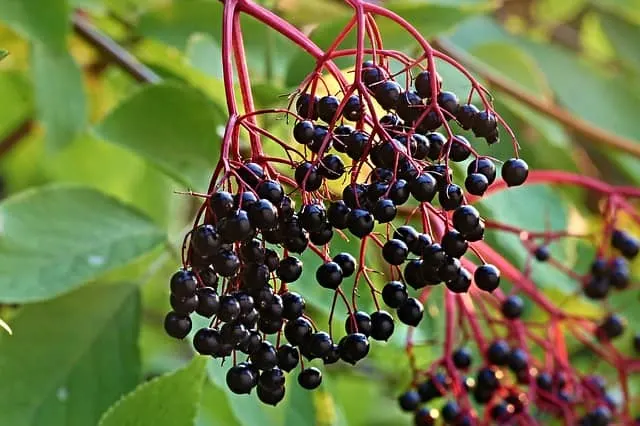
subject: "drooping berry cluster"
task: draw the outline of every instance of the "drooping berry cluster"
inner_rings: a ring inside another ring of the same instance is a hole
[[[530,177],[544,183],[544,172],[530,175],[527,163],[519,158],[514,134],[494,110],[487,91],[457,63],[417,38],[425,53],[417,58],[382,48],[374,18],[364,20],[365,31],[375,49],[366,47],[360,39],[354,51],[338,49],[351,27],[345,27],[328,51],[320,51],[306,38],[253,3],[243,2],[242,11],[271,24],[314,56],[318,64],[291,97],[288,109],[253,110],[249,77],[234,32],[234,2],[225,3],[224,54],[235,57],[245,113],[240,112],[231,89],[226,92],[230,118],[225,130],[220,159],[207,192],[198,195],[205,200],[185,241],[182,269],[171,279],[171,307],[164,324],[169,335],[182,339],[190,333],[192,311],[209,319],[209,325],[193,333],[193,347],[202,354],[234,360],[227,370],[227,384],[234,393],[248,393],[256,387],[259,400],[274,405],[284,399],[286,376],[296,369],[299,385],[309,390],[320,386],[323,377],[319,367],[341,361],[353,365],[368,356],[373,341],[386,342],[398,328],[394,318],[408,326],[406,351],[414,380],[399,401],[402,409],[414,412],[415,425],[431,425],[440,416],[446,424],[536,424],[532,415],[541,412],[564,418],[567,424],[598,425],[629,418],[627,396],[621,410],[598,376],[582,374],[571,365],[566,347],[569,334],[615,368],[624,382],[626,369],[640,370],[640,361],[623,357],[609,342],[624,332],[624,320],[612,312],[596,320],[572,315],[546,297],[531,279],[530,261],[522,272],[484,242],[485,230],[516,233],[534,258],[579,279],[588,297],[605,292],[604,287],[627,288],[631,282],[627,263],[601,246],[590,275],[576,274],[552,256],[549,246],[561,238],[576,237],[566,232],[532,232],[483,218],[472,204],[485,194],[524,184]],[[427,303],[437,303],[445,316],[442,357],[422,367],[414,352],[414,328],[421,323]],[[616,214],[630,207],[611,201],[605,228],[614,248],[629,260],[637,255],[638,245],[633,238],[613,226]],[[468,77],[472,89],[461,99],[447,88],[435,69],[436,58],[448,63]],[[320,286],[333,297],[327,331],[320,330],[321,316],[306,307],[320,302],[302,297],[311,286]],[[498,179],[498,159],[478,153],[480,139],[489,148],[500,141],[500,132],[509,134],[516,155],[502,163]],[[292,137],[283,139],[259,119],[268,114],[286,114]],[[613,188],[587,179],[566,179],[615,199],[619,191],[640,197],[634,190]],[[350,0],[357,12],[383,16],[405,26],[392,12],[360,0]],[[336,68],[333,58],[355,55],[355,72],[352,83]],[[527,309],[538,309],[547,322],[540,330],[526,319]],[[358,250],[334,250],[336,239],[357,243]],[[368,287],[374,309],[363,309],[362,283]],[[343,301],[347,317],[334,319],[336,304]],[[223,64],[226,81],[234,81],[230,60]],[[344,325],[344,333],[332,326],[336,320]],[[371,272],[384,273],[385,279],[377,281]],[[444,298],[434,302],[435,287]],[[381,310],[380,297],[390,311]],[[249,146],[242,146],[245,131]]]

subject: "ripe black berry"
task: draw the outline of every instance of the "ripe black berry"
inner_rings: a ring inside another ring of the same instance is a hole
[[[494,391],[499,388],[500,382],[497,374],[495,370],[489,367],[484,367],[479,370],[476,376],[477,387],[490,391]]]
[[[306,230],[310,232],[316,232],[320,230],[322,226],[326,219],[326,212],[323,205],[315,203],[311,204],[304,205],[301,211],[298,216],[300,225]]]
[[[378,199],[374,207],[373,214],[374,218],[380,223],[387,223],[392,221],[395,217],[397,213],[397,208],[392,200],[382,198]]]
[[[468,246],[467,242],[461,233],[455,230],[451,229],[442,237],[441,245],[445,253],[450,256],[458,258],[462,257],[467,250]]]
[[[410,260],[405,267],[403,275],[406,283],[408,285],[415,289],[420,289],[427,285],[428,283],[424,276],[422,272],[423,265],[421,260]]]
[[[463,370],[469,368],[472,362],[472,357],[471,353],[469,349],[462,347],[464,348],[460,348],[453,352],[452,357],[453,362],[456,368]]]
[[[479,112],[478,108],[471,104],[460,105],[460,106],[456,114],[456,119],[460,125],[464,130],[468,130],[472,128],[475,122],[477,115]]]
[[[305,341],[307,337],[311,335],[312,331],[312,327],[310,322],[306,318],[300,317],[293,320],[288,321],[284,329],[284,333],[286,338],[288,342],[295,346],[302,345]]]
[[[277,364],[279,368],[287,372],[289,372],[294,369],[297,365],[299,361],[299,353],[298,349],[289,344],[284,344],[279,347],[277,351]]]
[[[511,350],[507,342],[503,340],[497,340],[492,342],[487,349],[487,358],[489,362],[495,365],[502,366],[507,365],[509,355]]]
[[[342,360],[353,365],[355,365],[360,360],[366,357],[369,351],[369,342],[366,335],[360,333],[352,333],[342,338],[339,344],[340,356]]]
[[[263,168],[259,165],[253,162],[249,162],[242,165],[238,170],[238,175],[242,181],[249,185],[251,188],[255,188],[257,185],[265,176]],[[253,194],[250,192],[246,191],[247,194]],[[234,207],[239,208],[235,206],[235,204]]]
[[[289,256],[280,261],[280,263],[276,271],[276,276],[284,282],[289,283],[294,282],[301,276],[302,272],[302,262],[295,257]]]
[[[278,182],[271,180],[263,180],[256,188],[259,198],[263,198],[268,200],[275,205],[279,205],[282,201],[284,197],[284,191],[282,187]]]
[[[444,265],[446,258],[446,254],[440,244],[435,243],[428,246],[423,249],[423,263],[426,267],[430,267],[434,269],[438,269]]]
[[[220,299],[217,315],[219,319],[225,322],[230,322],[236,319],[240,315],[241,311],[240,304],[237,299],[233,296],[229,295],[223,295]]]
[[[413,390],[409,390],[401,395],[398,399],[399,404],[402,410],[406,411],[411,412],[415,411],[417,409],[421,402],[420,396],[417,391]]]
[[[342,281],[343,277],[343,273],[339,265],[332,261],[323,264],[317,269],[316,274],[316,280],[322,287],[334,290],[338,288]]]
[[[193,312],[197,307],[198,303],[198,299],[196,295],[188,298],[179,298],[172,294],[170,296],[170,304],[173,310],[174,311],[181,314],[189,314]]]
[[[269,370],[266,370],[261,373],[258,381],[258,385],[266,389],[273,390],[278,389],[284,386],[285,382],[285,376],[283,372],[280,368],[275,367]]]
[[[347,316],[345,320],[345,330],[347,334],[359,333],[363,334],[368,337],[370,334],[372,325],[370,316],[366,312],[360,311],[356,311]]]
[[[321,331],[312,334],[305,343],[305,345],[309,345],[309,350],[312,355],[317,358],[322,358],[328,354],[332,347],[333,343],[332,339],[330,337],[326,332]]]
[[[472,278],[471,274],[468,270],[464,268],[460,268],[456,277],[446,282],[446,285],[449,290],[455,293],[463,293],[467,292],[471,284]]]
[[[419,73],[416,77],[414,82],[414,86],[419,96],[424,99],[432,97],[431,78],[430,72],[425,70]],[[436,90],[439,91],[442,85],[442,80],[440,76],[436,73]]]
[[[294,139],[298,142],[302,144],[307,144],[311,142],[313,138],[314,132],[314,126],[312,122],[307,120],[299,121],[294,127],[293,132]]]
[[[262,343],[262,339],[261,334],[257,331],[249,331],[245,336],[242,341],[238,345],[238,349],[244,353],[249,355],[259,348],[261,343]]]
[[[452,218],[453,225],[456,230],[463,234],[471,232],[477,227],[480,222],[480,215],[478,211],[474,207],[469,205],[465,205],[458,208],[454,211]]]
[[[512,319],[516,319],[520,317],[523,311],[524,307],[524,303],[522,299],[516,295],[512,295],[507,298],[502,304],[501,311],[505,318]]]
[[[401,265],[406,259],[408,255],[409,251],[407,245],[403,241],[395,239],[391,239],[384,244],[382,251],[383,257],[388,264],[393,265]]]
[[[494,266],[490,264],[485,264],[477,268],[474,274],[474,280],[478,288],[488,292],[492,292],[494,290],[499,286],[500,280],[500,271]]]
[[[400,97],[402,90],[399,84],[394,81],[386,81],[377,85],[376,85],[374,89],[375,93],[375,97],[381,107],[386,110],[394,109],[396,106]]]
[[[507,358],[507,364],[511,370],[517,373],[518,372],[526,370],[528,366],[529,358],[526,352],[519,348],[513,348],[510,352]]]
[[[327,218],[330,224],[334,227],[338,229],[344,229],[347,227],[347,223],[350,211],[350,208],[346,205],[344,201],[339,200],[330,204],[327,210]]]
[[[410,190],[409,185],[407,181],[403,179],[397,179],[391,186],[389,190],[388,196],[393,202],[396,206],[404,204],[408,199],[410,195]]]
[[[234,242],[243,241],[251,238],[254,233],[252,226],[247,213],[245,210],[237,210],[230,213],[225,217],[218,221],[218,230],[223,240],[227,242]]]
[[[345,167],[340,157],[334,154],[329,154],[324,156],[320,162],[318,170],[321,175],[325,177],[329,180],[335,180],[341,178],[345,171]]]
[[[279,387],[280,388],[269,389],[259,385],[257,388],[257,394],[260,401],[264,403],[269,405],[276,406],[279,402],[283,400],[285,395],[285,386]]]
[[[622,230],[617,229],[612,232],[611,241],[612,246],[616,249],[626,258],[630,260],[634,259],[640,251],[640,245],[638,241]]]
[[[409,183],[409,187],[411,194],[417,201],[424,202],[430,202],[436,194],[437,190],[437,182],[435,178],[429,173],[425,173],[420,175],[419,175]]]
[[[356,265],[356,261],[354,257],[350,254],[346,252],[343,252],[336,255],[332,260],[339,265],[342,271],[344,277],[348,277],[352,275],[355,271]]]
[[[372,215],[366,210],[356,208],[350,211],[347,220],[347,225],[350,232],[355,236],[361,238],[371,233],[373,229],[374,225],[374,219]]]
[[[361,131],[355,131],[345,139],[346,152],[349,157],[354,160],[360,160],[364,153],[369,139],[369,136],[365,133]]]
[[[317,388],[321,383],[322,379],[322,375],[320,370],[314,367],[310,367],[303,370],[299,373],[298,378],[298,383],[304,388],[310,390]]]
[[[408,299],[408,294],[407,289],[405,285],[398,281],[391,281],[386,284],[383,288],[382,292],[382,296],[383,300],[388,307],[396,309],[404,302]]]
[[[191,320],[189,316],[184,314],[180,314],[172,311],[167,314],[164,320],[164,328],[167,334],[172,337],[179,339],[186,337],[191,330],[192,326]]]
[[[447,141],[447,140],[443,134],[437,132],[427,133],[426,137],[429,141],[430,147],[429,151],[428,158],[435,161],[439,159],[442,153],[443,148]]]
[[[440,413],[436,410],[423,407],[415,411],[414,418],[414,426],[434,426]]]
[[[298,114],[304,118],[307,118],[311,120],[315,120],[318,116],[317,111],[318,97],[313,95],[313,97],[309,94],[304,93],[299,96],[296,102],[296,110]]]
[[[399,117],[408,122],[412,122],[418,119],[424,108],[421,97],[415,92],[411,91],[400,93],[396,106],[396,110]]]
[[[371,316],[371,332],[370,336],[375,340],[386,341],[390,338],[393,333],[394,329],[394,322],[392,316],[388,312],[382,311],[376,311]]]
[[[441,410],[441,414],[444,422],[448,424],[453,424],[462,413],[462,411],[458,404],[454,401],[447,401]]]
[[[419,243],[419,239],[420,235],[412,226],[406,225],[402,225],[395,230],[393,234],[393,239],[403,241],[407,246],[411,250],[415,245]]]
[[[417,326],[422,319],[424,311],[423,305],[416,298],[408,297],[400,306],[397,310],[397,314],[400,321],[405,324],[411,326]]]
[[[231,391],[237,394],[248,394],[255,385],[257,378],[252,370],[245,365],[240,364],[230,368],[227,372],[226,377],[226,381],[227,385]]]
[[[193,297],[195,294],[197,286],[197,280],[195,276],[192,272],[181,269],[172,276],[170,280],[170,288],[172,294],[179,298],[186,298]]]
[[[463,193],[461,189],[458,185],[454,184],[450,184],[438,192],[438,199],[442,207],[447,211],[454,210],[462,204],[463,200]]]
[[[521,159],[511,158],[504,163],[502,167],[501,173],[502,177],[509,187],[522,185],[526,180],[528,176],[528,166],[526,162]]]
[[[221,250],[214,258],[213,265],[218,274],[224,277],[232,277],[239,271],[240,267],[240,260],[236,254],[236,253],[230,250]]]
[[[372,61],[367,61],[362,64],[362,69],[361,76],[363,81],[368,88],[375,90],[375,84],[382,81],[386,78],[384,70],[376,65]]]
[[[307,191],[316,191],[322,186],[323,178],[319,172],[316,166],[309,162],[303,162],[295,169],[294,177],[298,186]]]
[[[609,314],[600,324],[598,327],[597,334],[600,339],[605,340],[611,340],[616,338],[620,336],[624,333],[626,322],[622,317],[616,314]]]
[[[261,370],[268,370],[274,368],[277,364],[277,356],[275,347],[269,342],[264,341],[259,345],[261,346],[250,355],[250,359],[252,363],[256,367]]]
[[[202,328],[196,332],[193,338],[193,345],[195,350],[199,353],[203,355],[213,355],[217,353],[222,343],[222,339],[220,333],[216,330],[208,328]]]
[[[351,95],[347,101],[343,109],[342,114],[346,120],[353,121],[358,121],[362,118],[363,112],[362,103],[361,105],[360,97],[356,95]]]
[[[470,156],[471,152],[471,146],[469,142],[465,137],[460,135],[453,136],[451,147],[449,153],[449,157],[452,161],[457,162],[461,162],[466,160]]]
[[[465,188],[470,194],[478,196],[482,196],[486,191],[489,185],[488,179],[483,175],[479,173],[473,173],[469,174],[465,180]]]

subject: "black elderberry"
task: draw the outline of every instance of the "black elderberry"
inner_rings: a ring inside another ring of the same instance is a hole
[[[282,316],[290,321],[299,317],[304,313],[305,307],[305,302],[303,298],[298,294],[293,292],[287,292],[281,295],[283,307]]]
[[[256,191],[258,195],[261,199],[266,199],[274,205],[278,205],[282,202],[284,195],[284,191],[282,187],[278,182],[271,180],[264,180],[257,186]]]
[[[323,205],[316,203],[312,204],[308,204],[303,206],[302,210],[299,214],[299,221],[304,229],[310,232],[315,232],[319,231],[326,220],[326,212]]]
[[[254,239],[243,242],[240,247],[240,254],[243,261],[247,263],[256,263],[260,264],[264,263],[265,259],[265,250],[262,246],[262,242],[257,239]]]
[[[385,243],[382,249],[383,259],[384,257],[385,261],[391,265],[400,265],[406,261],[409,251],[407,246],[403,241],[396,239],[391,239]]]
[[[505,162],[502,166],[501,173],[503,179],[509,187],[522,185],[526,180],[528,176],[528,165],[524,160],[516,158],[511,158]]]
[[[204,317],[208,318],[217,313],[219,306],[219,297],[214,289],[210,287],[201,287],[196,292],[198,299],[198,304],[196,308],[196,312],[200,315]]]
[[[366,186],[359,184],[349,184],[343,189],[342,196],[344,202],[348,207],[352,209],[359,208],[360,204],[364,203],[365,194]]]
[[[419,172],[413,164],[405,157],[400,157],[398,164],[397,173],[397,177],[406,181],[409,182],[415,179],[419,174]]]
[[[456,114],[456,119],[460,125],[464,130],[468,130],[472,128],[475,122],[477,116],[479,112],[478,108],[471,104],[460,105],[460,106]]]
[[[416,77],[414,82],[414,86],[416,91],[420,97],[424,99],[431,98],[433,94],[431,84],[431,73],[425,70],[419,73]],[[436,90],[439,91],[442,85],[442,80],[440,76],[436,73]]]
[[[483,389],[489,391],[495,391],[500,387],[500,383],[499,378],[497,372],[493,368],[487,367],[482,367],[478,372],[476,376],[476,380],[477,388]]]
[[[458,277],[461,268],[461,264],[458,258],[451,256],[447,255],[443,264],[438,270],[438,275],[441,281],[446,281],[454,280]]]
[[[423,316],[424,310],[422,303],[415,298],[409,297],[401,304],[397,310],[397,315],[399,320],[403,323],[410,326],[417,326],[421,321]]]
[[[170,280],[170,288],[172,294],[179,298],[187,298],[195,296],[197,285],[197,280],[194,274],[190,271],[185,270],[181,269],[172,276]]]
[[[640,251],[640,245],[638,241],[622,230],[617,229],[612,232],[611,239],[611,243],[614,248],[620,251],[621,254],[626,258],[630,260],[634,259]]]
[[[346,153],[347,146],[346,144],[346,140],[354,131],[353,127],[346,125],[341,125],[335,127],[333,131],[333,146],[337,151],[342,153]]]
[[[260,316],[257,323],[258,328],[262,333],[269,334],[274,334],[279,333],[282,328],[284,321],[282,317]]]
[[[519,348],[513,348],[510,352],[507,358],[507,364],[512,371],[516,372],[516,373],[527,369],[529,360],[527,353],[523,350]]]
[[[446,282],[446,285],[449,290],[455,293],[466,293],[470,287],[472,279],[471,273],[465,268],[460,268],[456,277]]]
[[[628,287],[630,283],[630,273],[628,265],[626,261],[622,258],[616,258],[611,261],[610,269],[608,276],[609,283],[617,289],[621,290]]]
[[[447,140],[443,134],[437,132],[427,133],[426,138],[428,139],[430,147],[428,155],[428,158],[435,161],[439,159],[442,153],[443,148],[447,141]]]
[[[277,207],[278,212],[278,216],[281,221],[286,221],[291,219],[295,214],[295,201],[288,196],[284,196],[281,202]]]
[[[234,201],[233,196],[229,193],[225,191],[218,191],[212,195],[209,201],[211,207],[214,213],[218,219],[222,218],[229,214],[234,208]]]
[[[323,177],[318,171],[317,167],[309,162],[302,162],[296,169],[294,175],[295,180],[299,187],[306,191],[315,191],[319,189],[322,185],[323,181]]]
[[[403,411],[413,412],[417,409],[421,402],[420,396],[417,391],[413,390],[409,390],[401,395],[398,400],[400,406]]]
[[[285,377],[284,372],[279,368],[275,367],[271,369],[263,371],[260,375],[258,381],[258,386],[271,390],[275,390],[280,388],[284,386],[285,382]]]
[[[424,173],[419,175],[409,183],[409,187],[411,194],[417,201],[424,202],[430,202],[436,194],[437,190],[437,182],[435,178],[429,173]]]
[[[262,343],[262,339],[261,334],[257,331],[249,331],[238,345],[238,349],[244,353],[249,355],[259,348],[261,343]]]
[[[330,224],[334,227],[338,229],[345,229],[347,226],[347,222],[350,210],[350,208],[341,200],[339,200],[330,204],[327,210],[327,218]]]
[[[241,314],[236,320],[241,323],[248,329],[254,329],[257,325],[260,316],[257,310],[255,308],[245,314]]]
[[[463,235],[459,232],[455,230],[451,229],[447,232],[446,232],[442,238],[441,245],[445,253],[450,256],[459,258],[462,257],[467,250],[468,244]]]
[[[374,225],[374,220],[373,216],[366,210],[356,208],[350,211],[347,220],[347,225],[350,232],[355,236],[359,238],[362,238],[372,232]]]
[[[359,333],[363,334],[368,337],[371,333],[371,317],[366,312],[360,311],[356,311],[347,316],[345,320],[345,330],[347,334]]]
[[[462,410],[456,402],[450,400],[445,403],[441,410],[441,414],[444,422],[448,424],[453,424],[458,418],[462,414]]]
[[[227,385],[232,392],[238,394],[249,394],[251,390],[254,386],[257,378],[252,370],[245,365],[240,364],[230,368],[227,372],[226,377],[226,381]]]
[[[284,344],[279,347],[277,351],[277,363],[278,367],[284,371],[289,372],[294,369],[297,365],[299,361],[299,353],[298,349],[289,344]]]
[[[179,298],[172,294],[170,296],[170,304],[174,312],[182,314],[189,314],[193,312],[197,307],[198,303],[198,299],[196,295],[188,298]]]
[[[338,179],[342,177],[345,171],[345,167],[343,162],[341,158],[334,154],[329,154],[324,156],[320,162],[318,170],[321,175],[325,177],[329,180],[334,180]]]
[[[236,242],[245,240],[252,237],[255,233],[255,232],[251,225],[248,214],[245,210],[236,210],[218,221],[218,230],[223,240],[227,242]]]
[[[240,313],[245,314],[249,313],[254,308],[255,304],[253,297],[247,293],[243,291],[239,291],[232,294],[238,303],[240,307]]]
[[[267,266],[263,264],[247,263],[242,271],[242,281],[245,288],[257,287],[261,287],[268,284],[269,278],[269,271]]]
[[[453,136],[451,147],[449,153],[449,157],[452,161],[457,162],[461,162],[466,160],[470,156],[471,152],[471,146],[469,142],[465,137],[460,135]]]
[[[420,289],[429,284],[422,273],[422,266],[423,268],[422,260],[410,260],[405,267],[403,276],[407,285],[408,285],[415,289]]]
[[[552,375],[546,372],[540,372],[536,377],[536,383],[537,387],[544,391],[549,392],[551,392],[553,388],[553,380]]]
[[[343,277],[343,273],[340,267],[337,263],[331,261],[325,263],[318,268],[316,272],[316,280],[322,287],[330,289],[335,290],[339,287],[342,281]]]
[[[363,81],[368,88],[375,90],[375,84],[382,81],[386,78],[385,73],[382,68],[379,67],[370,61],[367,61],[362,64],[362,69],[361,76]]]
[[[334,96],[323,96],[318,102],[317,106],[317,110],[319,118],[327,123],[330,123],[337,119],[337,113],[340,103],[339,99]]]
[[[346,120],[353,121],[358,121],[362,118],[363,114],[363,109],[360,97],[356,95],[351,95],[347,101],[343,109],[342,114]]]
[[[352,275],[355,271],[356,267],[356,261],[354,257],[350,254],[346,252],[342,252],[333,257],[333,262],[337,263],[340,267],[342,271],[344,277],[348,277]]]
[[[396,110],[399,117],[408,122],[412,122],[418,119],[424,109],[424,105],[420,96],[416,92],[410,91],[400,93],[396,106]]]
[[[507,342],[503,340],[497,340],[492,342],[487,349],[487,353],[486,354],[487,358],[491,364],[501,366],[507,365],[508,360],[509,356],[511,350]]]
[[[381,198],[376,202],[374,207],[373,214],[374,218],[380,223],[387,223],[392,221],[396,217],[397,211],[397,207],[391,199],[387,199]]]
[[[277,364],[277,357],[276,350],[270,342],[264,341],[259,345],[261,346],[250,355],[250,359],[252,363],[256,367],[261,370],[268,370],[274,368]]]
[[[359,361],[367,356],[370,346],[367,338],[368,337],[361,333],[352,333],[342,338],[339,343],[340,356],[342,360],[353,365],[354,365]]]
[[[309,94],[304,93],[299,96],[296,102],[296,111],[301,117],[311,119],[309,120],[314,120],[318,118],[317,110],[318,100],[318,96],[312,96]]]
[[[219,349],[213,356],[215,358],[224,358],[232,354],[234,348],[231,344],[223,343],[222,343]]]
[[[484,233],[485,229],[484,224],[480,223],[479,222],[478,226],[471,231],[463,234],[464,238],[469,242],[474,242],[482,240],[484,237]]]
[[[322,375],[320,370],[314,367],[310,367],[301,371],[298,376],[298,383],[304,388],[310,390],[315,389],[321,384],[322,380]]]
[[[219,319],[225,322],[230,322],[234,320],[239,316],[241,311],[239,303],[236,298],[230,295],[223,295],[220,299],[217,315]]]
[[[366,191],[366,198],[374,204],[382,198],[387,191],[389,187],[386,182],[373,182],[367,186]]]
[[[480,215],[478,211],[474,207],[469,205],[465,205],[457,208],[454,212],[452,216],[452,220],[454,228],[463,234],[474,231],[473,230],[477,227],[480,222]]]
[[[622,317],[616,314],[609,314],[600,324],[598,327],[597,332],[598,337],[603,340],[611,340],[616,338],[620,336],[624,333],[626,322]]]
[[[452,360],[456,368],[464,370],[470,367],[472,360],[472,355],[469,349],[464,347],[458,349],[453,352],[452,356]]]
[[[462,204],[463,200],[463,193],[461,189],[458,185],[454,184],[450,184],[438,192],[438,199],[442,207],[447,211],[454,210]]]
[[[270,285],[266,285],[261,288],[252,288],[248,291],[254,301],[254,307],[260,309],[267,305],[270,302],[274,295],[273,290]]]
[[[312,331],[312,327],[310,322],[306,319],[302,317],[298,317],[298,318],[288,321],[284,329],[284,333],[287,341],[293,345],[298,346],[303,344],[307,338],[311,335]]]
[[[327,354],[323,357],[323,361],[324,365],[328,365],[337,363],[340,359],[339,345],[334,343],[331,347]]]
[[[216,228],[208,224],[204,224],[197,227],[191,234],[191,246],[196,254],[200,256],[206,257],[214,255],[217,253],[223,244],[222,238],[216,229]]]
[[[305,345],[309,345],[309,350],[312,355],[317,358],[324,358],[329,352],[333,346],[333,342],[329,335],[325,332],[321,331],[312,334],[308,338],[307,342],[305,342]]]
[[[407,300],[408,296],[407,289],[405,285],[398,281],[389,281],[383,288],[382,292],[382,296],[383,300],[388,307],[396,309],[403,303]]]
[[[477,196],[481,196],[485,193],[488,188],[489,184],[488,180],[485,175],[478,173],[472,173],[467,176],[465,180],[465,189],[471,194]]]
[[[265,249],[264,262],[264,263],[268,268],[270,272],[274,272],[277,268],[279,266],[279,262],[280,262],[278,254],[274,250],[267,248]]]
[[[260,401],[264,403],[269,405],[276,406],[279,402],[283,400],[285,395],[285,385],[279,388],[273,389],[268,389],[258,385],[257,390],[257,394]]]
[[[524,303],[522,299],[515,295],[513,295],[506,298],[502,304],[501,311],[504,317],[510,319],[515,319],[519,318],[522,314],[524,307]]]
[[[220,334],[224,343],[230,344],[236,347],[243,339],[247,337],[249,332],[247,330],[242,324],[233,322],[229,322],[222,325],[220,329]]]
[[[398,179],[392,184],[391,184],[388,195],[389,198],[396,206],[404,204],[408,199],[410,195],[410,190],[409,185],[407,181],[403,179]]]
[[[415,123],[416,131],[424,134],[430,132],[434,131],[439,128],[442,124],[441,118],[438,113],[434,110],[432,110],[420,121],[417,123]]]
[[[496,116],[493,112],[486,110],[481,110],[477,115],[472,127],[473,132],[476,137],[486,137],[492,134],[497,132],[497,120]]]
[[[444,396],[449,385],[449,381],[446,376],[441,373],[437,373],[429,379],[418,386],[418,392],[421,398],[422,402],[427,402],[434,399]]]
[[[361,131],[353,131],[345,140],[346,152],[349,157],[354,160],[360,160],[364,153],[369,140],[369,136],[365,133]]]
[[[195,350],[199,353],[203,355],[212,355],[216,354],[219,350],[222,343],[222,338],[220,334],[217,330],[209,328],[202,328],[196,332],[193,338],[193,345]]]
[[[314,126],[312,122],[307,120],[299,121],[294,127],[293,132],[294,139],[298,142],[302,144],[307,144],[311,142],[313,138],[314,132]]]
[[[326,222],[321,225],[321,227],[318,231],[309,233],[309,239],[313,244],[317,246],[321,246],[329,243],[333,236],[333,231],[332,226]]]
[[[305,231],[300,231],[299,233],[285,239],[283,243],[283,247],[292,252],[300,254],[307,248],[309,241],[308,237]]]
[[[393,239],[403,241],[407,246],[410,250],[415,245],[419,243],[419,239],[420,235],[412,226],[408,225],[402,225],[395,230],[393,234]]]
[[[484,157],[480,157],[470,163],[467,168],[467,174],[469,175],[477,173],[482,175],[487,178],[487,184],[490,185],[495,181],[496,175],[496,167],[494,162],[490,158]]]
[[[485,264],[477,268],[474,274],[474,280],[478,288],[488,292],[492,292],[499,286],[500,280],[500,271],[494,266],[490,264]]]
[[[164,328],[167,334],[172,337],[179,339],[186,337],[191,330],[192,326],[191,320],[189,316],[185,314],[181,314],[172,311],[167,314],[164,320]]]
[[[612,415],[611,410],[607,407],[603,405],[599,405],[598,407],[587,413],[587,415],[580,420],[579,425],[581,426],[608,426],[612,420]]]
[[[509,420],[513,414],[513,407],[505,402],[501,401],[491,407],[490,415],[492,419],[497,421],[501,423]]]
[[[548,246],[540,246],[535,249],[534,254],[535,257],[538,261],[543,262],[547,261],[550,257],[550,252]]]
[[[415,411],[414,416],[414,426],[434,426],[440,413],[436,410],[423,407]]]
[[[282,317],[284,309],[283,301],[281,296],[277,294],[274,294],[269,302],[264,305],[260,310],[260,314],[267,317],[274,318],[278,318]]]
[[[215,269],[221,276],[226,277],[231,277],[235,275],[239,270],[240,266],[240,260],[237,255],[233,251],[229,250],[221,250],[214,258],[214,262],[213,264]]]
[[[392,316],[388,312],[384,311],[377,311],[371,314],[371,330],[370,337],[375,340],[382,341],[386,341],[390,338],[393,333],[394,329],[394,321]]]
[[[255,188],[257,185],[265,176],[263,168],[259,165],[253,162],[249,162],[244,164],[239,168],[237,172],[240,179],[252,188]],[[245,191],[248,194],[252,194],[251,192]],[[237,208],[234,204],[234,208]]]
[[[394,109],[396,106],[400,97],[402,90],[399,84],[394,81],[389,80],[381,83],[375,86],[374,90],[376,99],[381,107],[386,110]]]
[[[444,250],[440,244],[435,243],[428,246],[423,249],[423,264],[434,269],[438,269],[444,265],[446,260],[446,254]]]
[[[276,276],[284,282],[289,283],[294,282],[301,276],[302,272],[302,263],[297,257],[288,256],[280,261],[280,263],[276,271]]]

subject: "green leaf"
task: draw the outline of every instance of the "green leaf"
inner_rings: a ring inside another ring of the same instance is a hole
[[[13,334],[13,332],[9,325],[4,321],[5,320],[0,319],[0,327],[4,329],[5,331],[11,335]]]
[[[0,0],[0,21],[6,22],[10,27],[26,36],[32,40],[37,41],[48,46],[55,51],[61,52],[65,50],[67,33],[70,27],[68,21],[69,9],[65,0],[31,0],[27,1],[5,0]]]
[[[49,186],[27,191],[3,201],[0,205],[0,301],[18,303],[32,302],[50,298],[75,288],[107,271],[126,264],[150,250],[163,240],[163,233],[148,220],[137,212],[115,200],[96,191],[80,187],[66,186]]]
[[[1,60],[8,56],[9,54],[9,52],[5,50],[1,49],[0,50],[0,60]]]
[[[220,145],[219,126],[224,125],[222,115],[216,104],[199,91],[187,86],[166,83],[158,85],[147,86],[116,107],[96,128],[97,134],[107,141],[126,147],[150,161],[168,175],[189,188],[200,190],[206,190],[210,176],[218,160]]]
[[[87,120],[86,102],[80,69],[68,52],[54,50],[41,43],[34,43],[32,53],[33,65],[33,74],[36,96],[37,112],[45,127],[47,141],[51,148],[56,149],[71,143],[85,127]]]
[[[215,386],[206,379],[203,389],[198,416],[196,423],[197,426],[243,426],[235,417],[229,405],[226,401],[226,395],[224,390]]]
[[[93,285],[51,301],[27,306],[12,321],[14,336],[0,335],[0,380],[7,385],[0,388],[0,411],[3,424],[15,426],[82,426],[96,424],[100,416],[121,394],[134,388],[139,378],[139,356],[137,344],[139,316],[139,298],[137,287],[131,284]]]
[[[640,40],[640,26],[631,24],[626,20],[622,19],[610,14],[603,13],[599,15],[602,28],[614,47],[619,59],[629,63],[640,71],[640,53],[637,48],[637,41]]]
[[[32,88],[26,75],[15,71],[0,72],[0,93],[2,93],[3,101],[0,105],[0,137],[3,137],[16,129],[22,123],[32,116],[33,112],[33,101]]]
[[[164,424],[175,426],[193,426],[196,418],[198,404],[204,380],[206,360],[204,357],[196,357],[184,368],[173,373],[156,378],[139,386],[114,405],[107,411],[99,422],[99,426],[155,426]]]

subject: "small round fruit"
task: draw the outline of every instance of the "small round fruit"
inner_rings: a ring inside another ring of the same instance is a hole
[[[353,365],[355,365],[360,360],[366,357],[370,348],[367,336],[361,333],[352,333],[342,338],[339,343],[340,356],[342,360]]]
[[[343,252],[336,255],[332,260],[339,265],[342,271],[344,277],[348,277],[352,275],[355,271],[356,267],[356,261],[354,257],[350,254],[346,252]]]
[[[420,396],[417,391],[413,390],[409,390],[401,395],[398,400],[400,406],[403,411],[412,412],[416,410],[419,406],[421,402]]]
[[[506,298],[502,304],[501,311],[504,317],[510,319],[515,319],[519,318],[522,314],[524,307],[524,302],[519,296],[513,295]]]
[[[310,390],[315,389],[321,384],[322,380],[322,374],[320,370],[314,367],[310,367],[303,370],[299,373],[298,378],[298,383],[304,388]]]
[[[403,303],[407,300],[408,296],[407,289],[405,285],[398,281],[389,281],[383,288],[382,292],[382,296],[383,300],[388,307],[395,309],[399,307]]]
[[[256,379],[254,372],[250,368],[245,365],[240,364],[230,368],[227,372],[226,377],[226,381],[227,385],[232,392],[238,394],[249,394],[251,390],[255,385]]]
[[[501,174],[503,179],[509,187],[522,185],[526,180],[529,172],[527,164],[523,159],[511,158],[504,163],[502,167]]]
[[[376,311],[371,316],[371,332],[370,337],[375,340],[382,341],[386,341],[390,338],[393,333],[394,329],[394,321],[392,316],[388,312],[382,311]]]
[[[180,314],[172,311],[167,314],[164,320],[164,329],[168,335],[177,339],[182,339],[187,336],[190,331],[192,327],[192,323],[190,318],[188,315]]]
[[[489,264],[485,264],[477,268],[474,274],[474,280],[478,288],[488,292],[491,292],[498,288],[500,281],[500,271],[493,265]]]
[[[400,321],[405,324],[411,326],[417,326],[423,318],[424,308],[421,302],[414,298],[408,297],[400,306],[397,310],[397,314]]]

